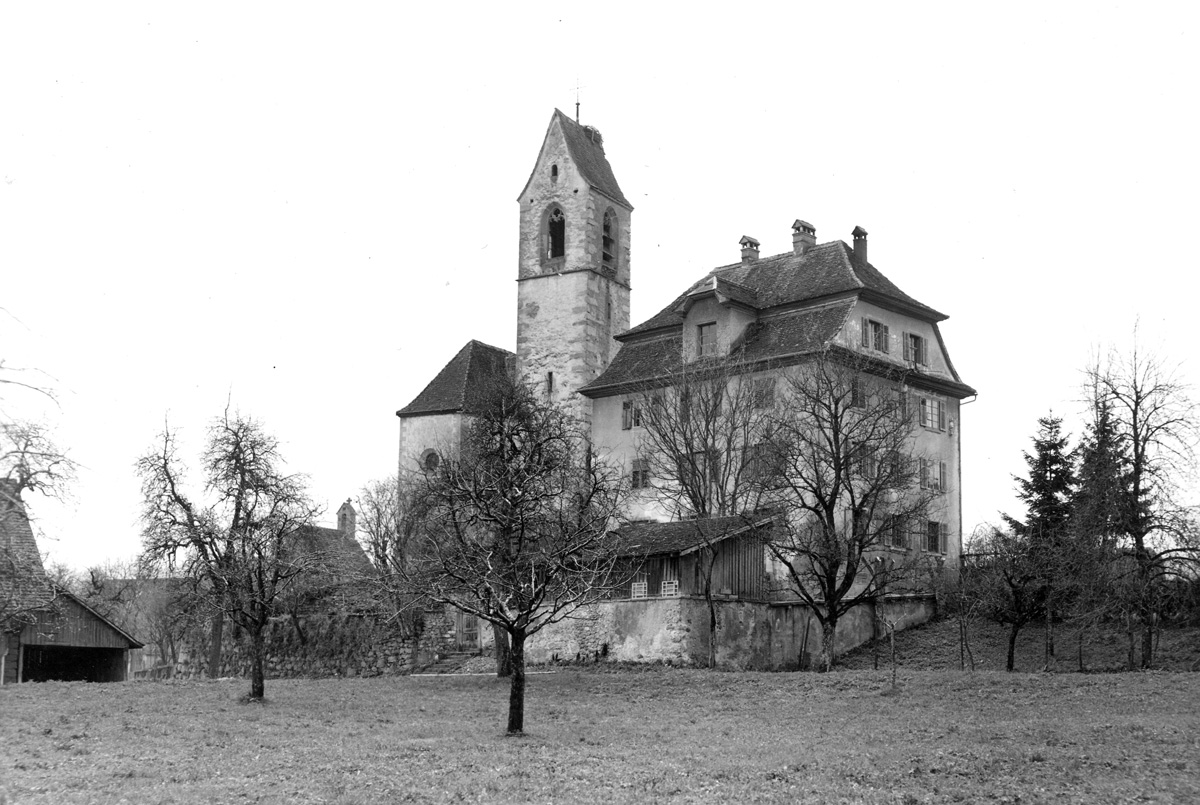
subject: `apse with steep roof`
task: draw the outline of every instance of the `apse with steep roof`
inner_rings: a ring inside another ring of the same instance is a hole
[[[473,340],[467,343],[443,368],[412,402],[395,413],[400,418],[438,414],[461,413],[474,413],[471,391],[477,389],[511,369],[513,353]]]

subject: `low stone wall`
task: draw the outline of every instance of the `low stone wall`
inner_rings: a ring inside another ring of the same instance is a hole
[[[667,663],[687,666],[708,664],[710,632],[708,606],[701,597],[668,597],[601,602],[579,611],[574,617],[544,629],[532,637],[527,646],[527,659],[534,664],[557,661],[594,660]],[[726,600],[717,602],[717,667],[732,669],[759,670],[786,670],[813,666],[820,654],[821,628],[808,606],[798,603],[772,603]],[[870,640],[877,634],[874,605],[861,605],[840,620],[835,643],[835,654],[843,654]],[[933,612],[932,597],[917,596],[889,599],[878,605],[881,616],[896,623],[898,631],[929,620]]]
[[[266,629],[266,677],[271,678],[399,675],[409,673],[437,659],[437,655],[448,652],[454,641],[454,623],[452,617],[441,611],[425,612],[424,628],[418,639],[410,630],[402,630],[396,621],[373,615],[331,613],[298,618],[299,631],[291,618],[274,618]],[[248,676],[250,671],[249,641],[228,621],[223,628],[221,676]],[[186,641],[175,669],[176,677],[203,677],[207,673],[208,634],[199,634]]]

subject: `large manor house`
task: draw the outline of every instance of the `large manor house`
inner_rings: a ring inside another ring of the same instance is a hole
[[[736,345],[747,369],[796,365],[836,344],[904,370],[909,392],[919,400],[916,450],[932,459],[943,501],[912,546],[956,565],[961,551],[960,402],[976,393],[957,375],[937,324],[948,317],[905,293],[867,260],[867,232],[856,226],[852,245],[839,240],[819,243],[813,226],[798,219],[793,225],[793,249],[781,254],[762,256],[755,238],[742,237],[741,261],[711,269],[650,319],[630,326],[632,208],[606,156],[600,132],[555,110],[527,183],[519,195],[519,253],[516,352],[469,340],[414,400],[400,410],[399,462],[401,474],[430,466],[455,438],[471,414],[469,391],[498,371],[514,371],[585,421],[596,449],[624,468],[636,493],[650,486],[638,458],[637,395],[682,360],[725,355]],[[690,570],[703,535],[647,494],[632,496],[639,544],[660,555],[653,573],[632,585],[623,616],[611,608],[576,628],[560,624],[545,650],[568,655],[604,650],[626,659],[680,659],[702,648],[688,643]],[[783,667],[803,649],[811,623],[802,608],[773,602],[761,588],[732,575],[721,588],[728,624],[722,641],[728,662],[745,667]],[[846,648],[864,639],[862,624],[848,624],[839,640]]]

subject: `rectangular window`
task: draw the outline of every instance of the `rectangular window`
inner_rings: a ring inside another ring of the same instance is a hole
[[[928,397],[923,397],[920,404],[920,414],[922,426],[928,429],[941,431],[945,429],[946,419],[945,402],[939,399]]]
[[[850,405],[854,408],[861,408],[865,406],[865,402],[861,380],[857,375],[851,379],[851,394]]]
[[[861,321],[861,335],[862,347],[884,353],[889,353],[889,331],[886,324],[863,317]]]
[[[648,461],[645,459],[635,459],[632,464],[631,481],[631,488],[636,489],[645,489],[650,487]]]
[[[661,583],[661,596],[679,596],[679,584],[678,580],[663,580]]]
[[[765,378],[758,378],[753,381],[752,392],[752,404],[755,409],[767,409],[774,406],[775,388],[775,378],[771,377]]]
[[[644,598],[648,597],[648,583],[644,578],[631,582],[631,598]]]
[[[642,426],[642,409],[638,400],[625,400],[622,405],[622,430],[629,430],[633,428]]]
[[[919,335],[906,332],[904,342],[904,360],[908,362],[923,366],[927,365],[928,361],[927,352],[927,343],[925,338]]]
[[[698,325],[697,330],[697,353],[698,357],[713,357],[717,355],[717,335],[716,322]]]
[[[907,549],[908,545],[906,531],[903,521],[900,517],[893,515],[889,515],[885,518],[881,532],[881,541],[884,545],[895,548]]]
[[[926,551],[934,553],[946,553],[944,526],[938,521],[928,521],[926,533]]]
[[[923,458],[920,461],[920,483],[922,488],[944,491],[947,489],[947,469],[946,462]]]

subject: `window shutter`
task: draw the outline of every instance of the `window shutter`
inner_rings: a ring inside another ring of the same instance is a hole
[[[923,397],[920,401],[920,408],[919,413],[921,425],[928,426],[931,420],[928,410],[930,401]]]
[[[867,348],[871,347],[870,340],[870,331],[868,319],[864,316],[861,320],[861,343],[862,347]]]
[[[947,481],[947,466],[945,461],[939,463],[939,476],[938,485],[941,490],[946,490],[948,486]]]
[[[917,342],[917,346],[918,348],[916,357],[917,363],[925,367],[928,363],[927,348],[927,341],[922,337],[918,337]]]
[[[889,329],[887,325],[882,325],[882,347],[881,351],[885,353],[890,353],[890,342]]]
[[[920,484],[921,488],[927,488],[929,484],[928,462],[925,458],[919,459],[920,477]]]
[[[906,361],[910,361],[914,360],[911,337],[909,333],[902,331],[903,359]]]
[[[946,426],[945,407],[944,401],[937,401],[938,425],[939,430],[945,430]]]
[[[632,421],[632,400],[626,400],[623,402],[622,413],[622,429],[627,430],[631,429]]]

